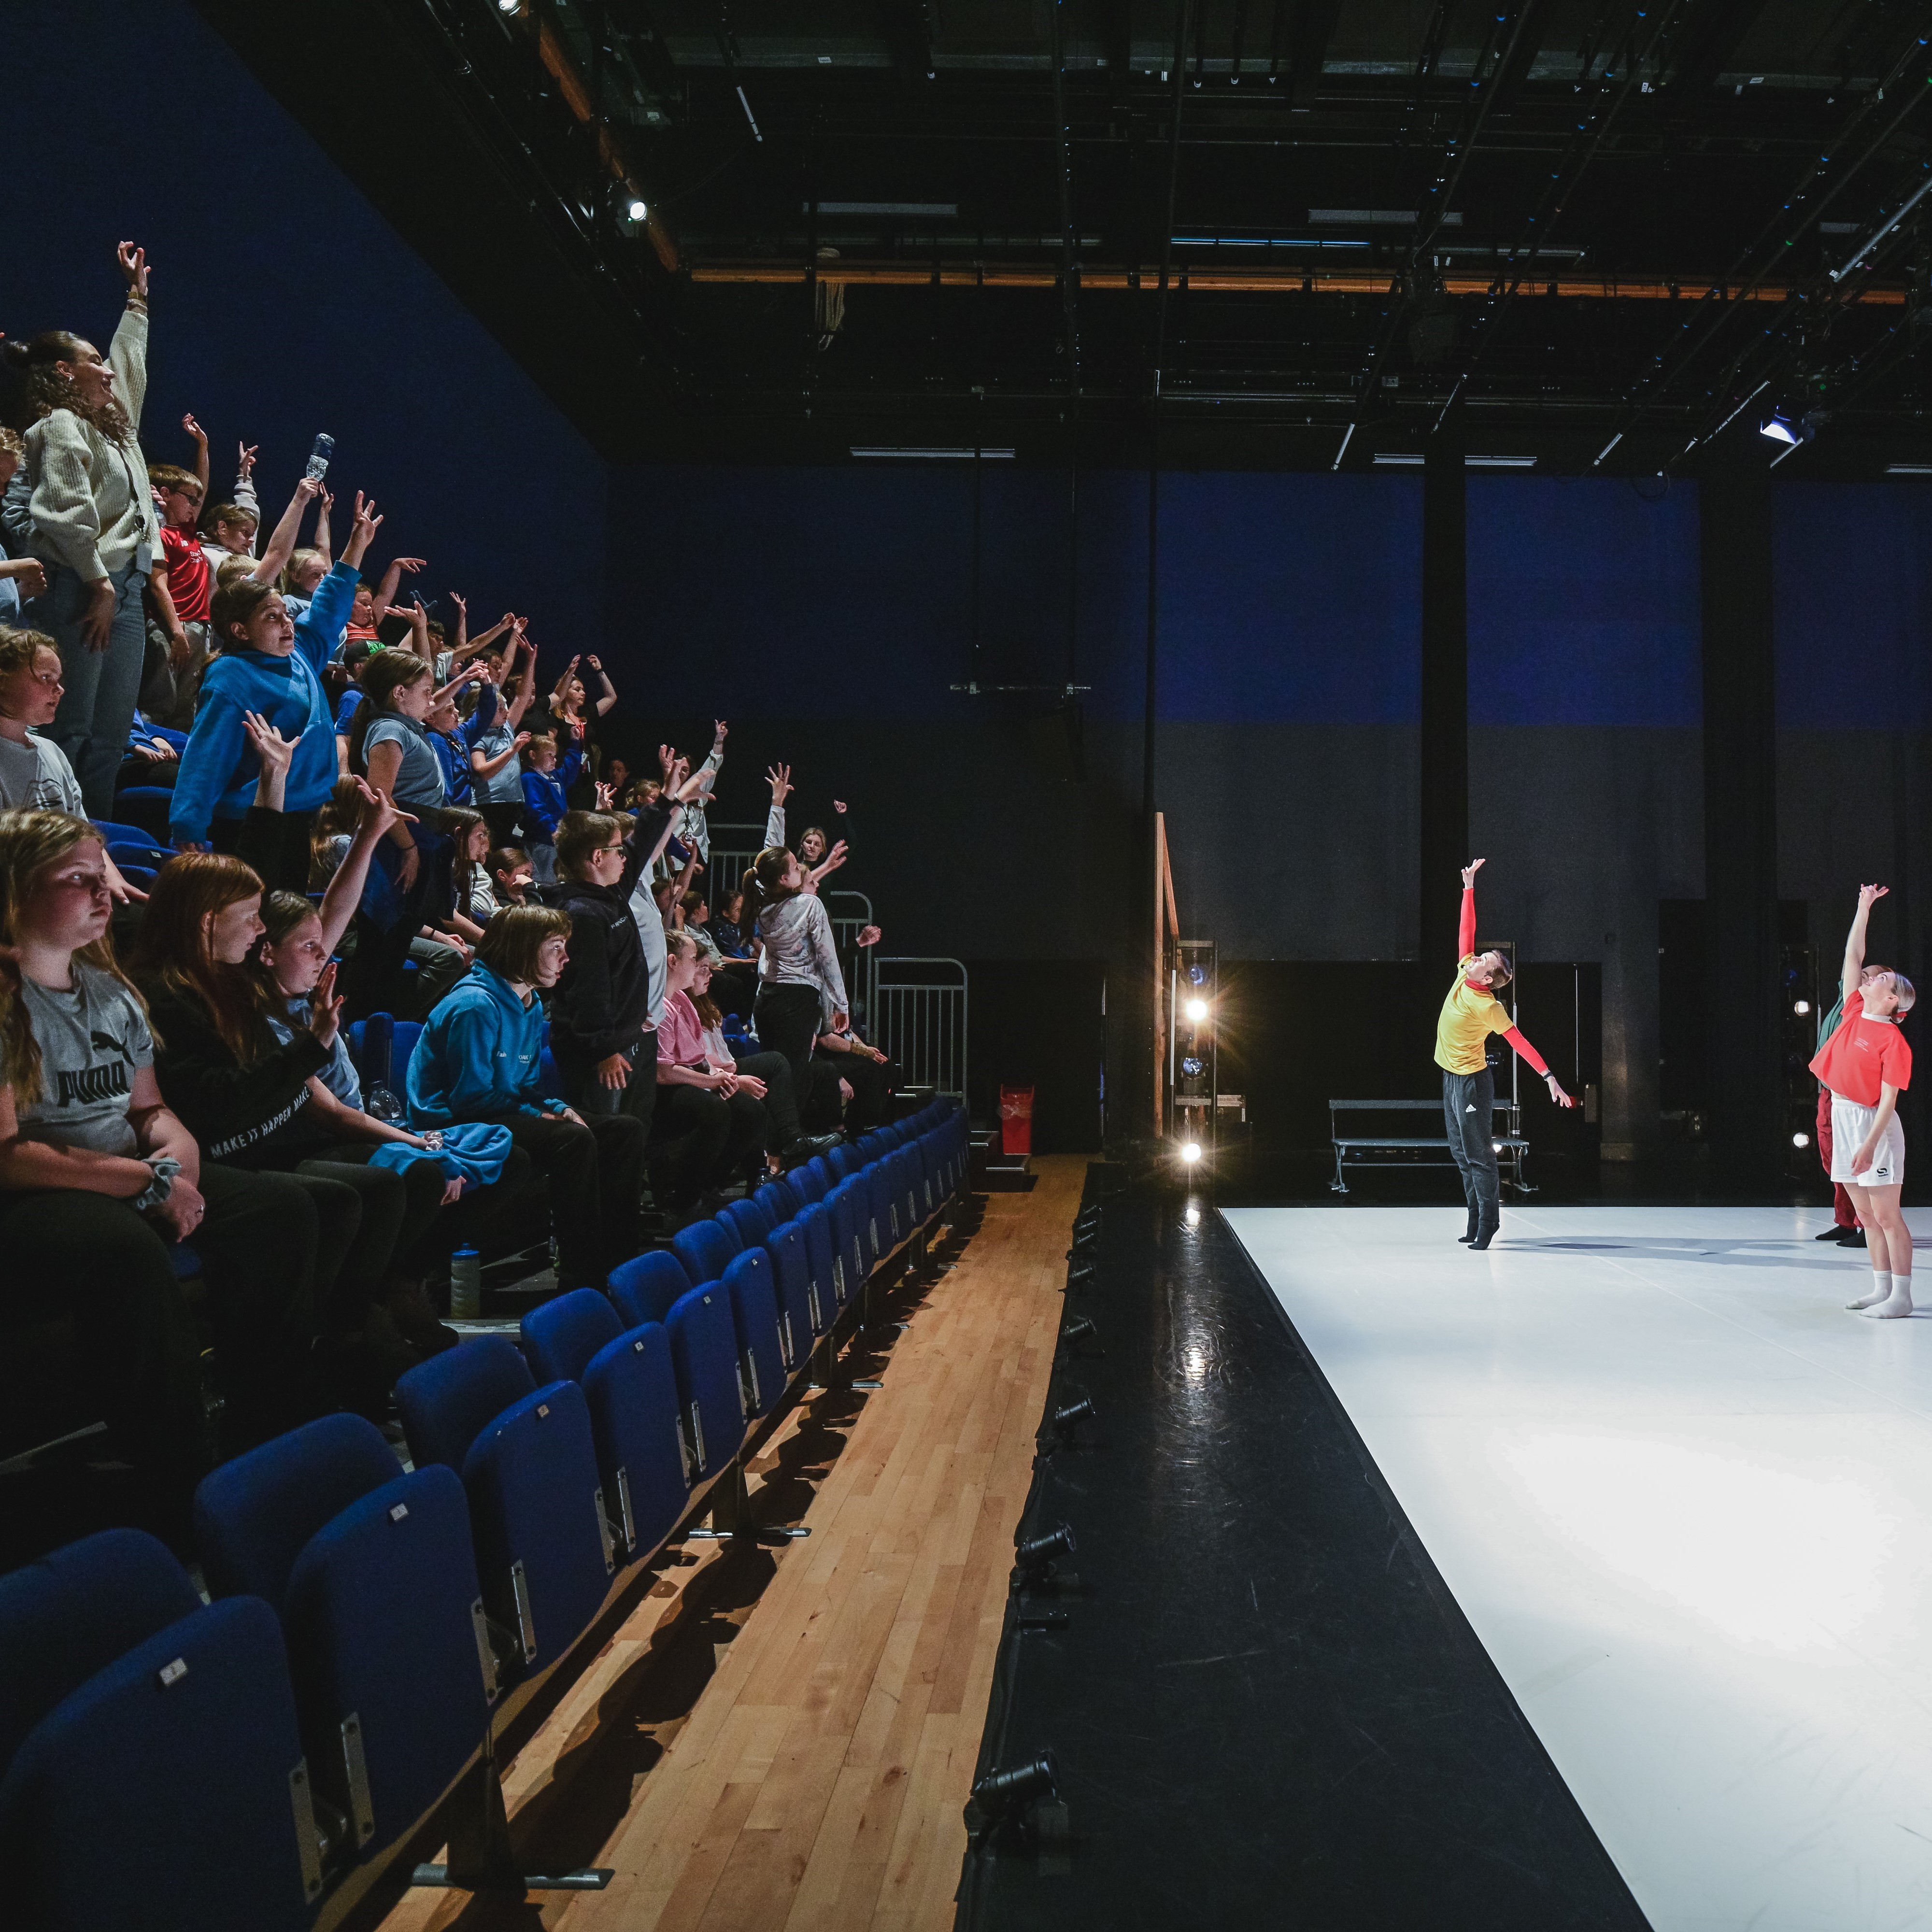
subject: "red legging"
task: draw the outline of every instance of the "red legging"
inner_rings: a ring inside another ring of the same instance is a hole
[[[1816,1142],[1822,1164],[1828,1178],[1832,1162],[1832,1094],[1828,1088],[1820,1087],[1816,1119]],[[1843,1184],[1833,1183],[1834,1218],[1837,1226],[1850,1229],[1860,1225],[1846,1190]]]

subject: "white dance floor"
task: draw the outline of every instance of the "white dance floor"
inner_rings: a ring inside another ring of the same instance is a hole
[[[1813,1243],[1824,1210],[1505,1208],[1503,1237],[1480,1256],[1456,1245],[1462,1210],[1359,1208],[1227,1210],[1226,1217],[1309,1347],[1461,1606],[1657,1932],[1852,1932],[1932,1926],[1932,1315],[1877,1322],[1843,1310],[1864,1280],[1866,1256]]]

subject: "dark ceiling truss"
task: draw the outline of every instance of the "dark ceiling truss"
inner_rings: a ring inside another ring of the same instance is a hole
[[[520,320],[495,313],[485,224],[452,220],[452,183],[434,193],[318,86],[304,16],[240,0],[196,0],[404,232],[527,359],[596,323],[622,331],[640,374],[683,417],[780,418],[1012,405],[1060,424],[1077,396],[1083,435],[1144,422],[1144,399],[1306,428],[1316,462],[1361,427],[1426,434],[1451,400],[1519,430],[1574,418],[1585,466],[1620,430],[1617,469],[1694,447],[1754,385],[1804,388],[1842,424],[1932,430],[1932,392],[1914,363],[1928,294],[1928,202],[1880,238],[1932,159],[1924,113],[1929,0],[334,0],[422,99],[449,113],[497,178],[478,208],[507,196],[574,270],[516,292]],[[442,242],[445,226],[470,237],[467,259]],[[820,292],[843,324],[821,328]],[[1855,273],[1829,280],[1869,241]]]

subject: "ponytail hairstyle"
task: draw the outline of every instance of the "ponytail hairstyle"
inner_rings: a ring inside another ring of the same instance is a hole
[[[194,999],[206,1010],[219,1036],[240,1065],[248,1066],[277,1044],[267,1020],[280,1010],[280,998],[271,977],[252,959],[233,965],[215,959],[210,951],[203,920],[242,900],[263,895],[262,881],[250,867],[233,855],[190,851],[178,854],[157,874],[137,934],[133,965],[137,977],[174,995]]]
[[[481,814],[469,808],[446,806],[429,814],[436,829],[450,838],[457,854],[460,856],[471,834],[486,822]],[[453,866],[454,911],[464,918],[472,918],[472,890],[475,862],[459,856]]]
[[[748,946],[764,913],[787,899],[798,896],[800,888],[785,883],[794,856],[788,848],[776,846],[764,849],[742,875],[742,903],[739,923],[741,939]]]
[[[364,700],[355,715],[350,734],[349,759],[351,773],[367,776],[366,740],[369,731],[380,715],[394,714],[393,699],[397,692],[433,676],[433,665],[408,650],[386,650],[373,656],[365,664],[361,682]]]
[[[23,910],[38,875],[86,842],[101,842],[101,834],[88,822],[61,812],[46,811],[0,812],[0,946],[20,944]],[[18,967],[0,957],[0,1046],[16,1109],[30,1107],[42,1097],[42,1058],[21,990]],[[72,957],[110,975],[128,991],[146,1013],[146,1004],[116,961],[110,938],[106,935],[76,950]]]
[[[51,329],[20,340],[0,341],[0,356],[18,380],[32,417],[39,420],[64,407],[97,429],[106,440],[125,449],[134,445],[134,427],[123,404],[111,395],[97,403],[85,403],[59,365],[76,364],[82,359],[82,340],[69,332]]]

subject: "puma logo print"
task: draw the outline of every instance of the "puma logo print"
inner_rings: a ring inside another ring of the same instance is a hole
[[[57,1105],[63,1107],[80,1104],[87,1104],[128,1094],[130,1090],[128,1063],[123,1059],[110,1064],[76,1071],[62,1070],[58,1075]]]

